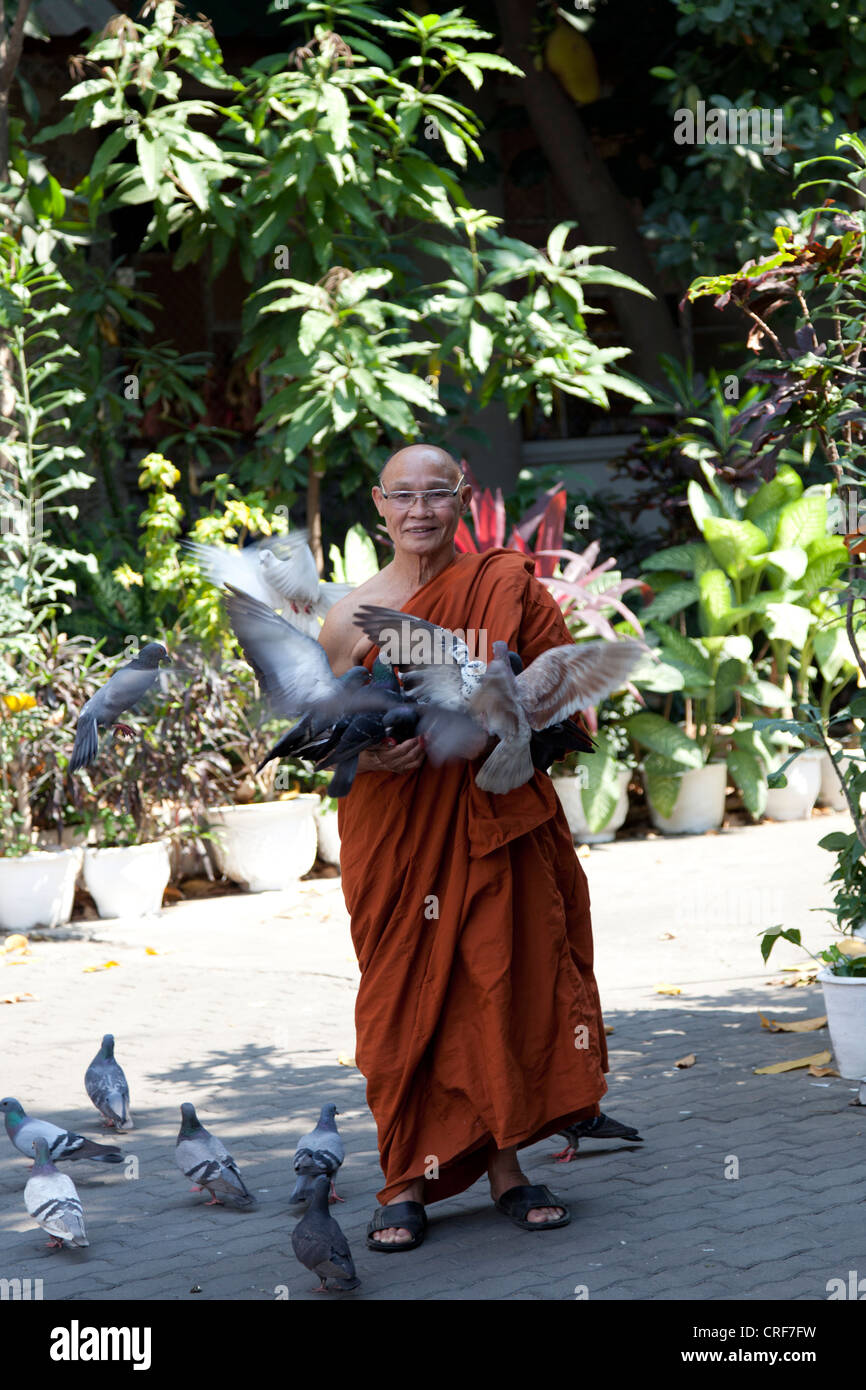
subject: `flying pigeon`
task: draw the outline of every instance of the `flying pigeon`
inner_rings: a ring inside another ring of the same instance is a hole
[[[569,1162],[577,1155],[581,1138],[606,1139],[622,1139],[632,1143],[642,1143],[643,1139],[634,1127],[626,1125],[600,1113],[591,1119],[578,1122],[565,1128],[561,1133],[568,1141],[566,1148],[554,1156],[558,1162]]]
[[[134,731],[127,725],[117,722],[121,713],[133,707],[146,693],[156,681],[161,660],[171,660],[165,647],[155,641],[143,646],[137,656],[114,672],[108,680],[82,707],[77,723],[74,743],[68,769],[71,773],[93,761],[98,751],[98,726],[114,726],[129,737],[134,737]]]
[[[322,1282],[315,1291],[340,1290],[352,1290],[360,1285],[347,1241],[338,1223],[331,1215],[328,1208],[329,1178],[323,1175],[315,1179],[309,1208],[293,1230],[291,1239],[294,1252],[299,1262],[316,1274]]]
[[[204,1205],[228,1204],[240,1210],[254,1210],[258,1203],[244,1184],[237,1165],[220,1140],[205,1129],[198,1120],[194,1105],[185,1102],[181,1107],[182,1122],[176,1143],[175,1156],[178,1167],[193,1184],[195,1191],[207,1189],[212,1199]]]
[[[483,660],[471,659],[468,644],[450,630],[401,611],[365,604],[358,608],[354,621],[370,640],[387,654],[391,664],[403,670],[421,671],[430,676],[430,684],[417,692],[404,680],[404,688],[422,701],[434,701],[442,706],[460,708],[481,683],[486,669]]]
[[[324,649],[319,642],[303,633],[259,600],[239,591],[233,584],[226,584],[226,608],[235,634],[275,714],[287,718],[309,717],[322,731],[345,714],[364,709],[387,707],[391,701],[381,693],[341,682],[333,673]]]
[[[46,1141],[49,1157],[55,1162],[66,1160],[75,1161],[84,1158],[97,1162],[116,1164],[123,1163],[124,1156],[120,1149],[98,1144],[83,1136],[64,1130],[50,1122],[26,1115],[19,1101],[11,1096],[0,1101],[0,1112],[5,1113],[5,1124],[7,1135],[16,1148],[28,1158],[32,1156],[34,1141],[41,1138]]]
[[[102,1115],[106,1127],[124,1131],[133,1129],[133,1123],[129,1113],[129,1088],[124,1072],[114,1057],[114,1037],[110,1033],[103,1036],[100,1050],[85,1073],[85,1086],[88,1096]]]
[[[334,1179],[345,1158],[344,1145],[336,1127],[335,1117],[337,1110],[333,1102],[322,1106],[319,1119],[315,1129],[299,1140],[293,1163],[294,1170],[298,1177],[289,1200],[292,1205],[309,1201],[313,1180],[324,1174],[330,1179],[330,1202],[345,1200],[337,1196]]]
[[[51,1237],[48,1243],[50,1248],[61,1249],[66,1240],[71,1246],[85,1247],[89,1246],[85,1228],[83,1209],[73,1181],[50,1161],[46,1139],[38,1136],[33,1144],[35,1162],[24,1190],[24,1201],[28,1213]]]
[[[241,549],[229,549],[191,541],[183,541],[184,548],[194,557],[209,580],[218,587],[228,584],[285,616],[306,635],[316,637],[320,629],[319,621],[338,600],[353,589],[353,585],[320,581],[314,557],[307,543],[307,532],[299,530],[286,535],[264,538]]]
[[[352,717],[351,713],[345,714],[331,724],[326,723],[312,711],[308,711],[287,731],[269,751],[256,769],[258,773],[274,758],[300,757],[314,761],[336,747]],[[338,678],[346,690],[360,689],[370,684],[372,674],[363,666],[357,665]]]

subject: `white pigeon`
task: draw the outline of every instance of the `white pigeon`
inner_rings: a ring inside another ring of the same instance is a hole
[[[241,549],[218,547],[200,542],[184,541],[184,548],[194,557],[209,580],[220,588],[227,583],[279,612],[307,636],[318,637],[320,622],[332,605],[355,587],[350,584],[320,581],[314,557],[308,545],[308,533],[303,529],[284,535],[267,537]]]
[[[49,1247],[62,1249],[65,1240],[72,1246],[84,1247],[88,1246],[82,1205],[73,1181],[50,1161],[47,1142],[44,1138],[37,1138],[33,1145],[35,1163],[24,1189],[24,1200],[28,1214],[50,1235]]]

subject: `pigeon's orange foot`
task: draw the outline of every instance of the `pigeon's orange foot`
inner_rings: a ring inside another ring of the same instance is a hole
[[[335,1184],[332,1178],[331,1185],[331,1190],[329,1196],[329,1203],[332,1204],[345,1201],[345,1199],[341,1198],[336,1192]]]
[[[213,1196],[210,1201],[205,1204],[206,1206],[219,1205],[224,1205],[216,1196]]]
[[[200,1186],[194,1185],[189,1189],[193,1193],[198,1193],[204,1190]]]
[[[63,1249],[63,1241],[60,1239],[56,1239],[52,1237],[47,1244],[47,1248],[52,1249]]]
[[[567,1163],[577,1156],[578,1149],[569,1144],[565,1149],[554,1155],[555,1161],[562,1163]]]
[[[130,739],[134,739],[136,736],[134,729],[127,725],[122,723],[118,723],[114,725],[115,731]]]
[[[321,1284],[312,1291],[316,1292],[328,1292],[328,1291],[325,1279],[323,1279]]]

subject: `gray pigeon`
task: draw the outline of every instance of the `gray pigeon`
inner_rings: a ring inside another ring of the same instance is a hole
[[[133,707],[147,692],[155,682],[159,673],[159,665],[162,660],[172,661],[165,647],[157,642],[146,643],[135,658],[118,669],[108,680],[83,706],[78,719],[74,743],[69,765],[70,774],[92,762],[98,752],[98,726],[115,726],[130,737],[134,737],[134,732],[128,725],[117,723],[121,713]]]
[[[277,715],[287,718],[314,716],[319,728],[323,729],[347,713],[367,709],[385,709],[394,701],[370,685],[357,687],[342,681],[334,675],[324,649],[318,641],[304,634],[262,602],[240,591],[233,584],[226,584],[226,608],[235,634],[264,694]]]
[[[576,1122],[559,1133],[569,1141],[566,1148],[553,1156],[559,1162],[569,1162],[575,1157],[579,1149],[581,1139],[591,1138],[596,1139],[621,1139],[631,1143],[642,1143],[643,1139],[635,1127],[627,1125],[601,1113],[599,1115],[587,1120]]]
[[[321,1176],[315,1180],[309,1208],[293,1230],[291,1239],[293,1250],[299,1262],[316,1274],[322,1282],[315,1291],[340,1290],[352,1290],[360,1285],[348,1243],[339,1225],[329,1212],[328,1203],[329,1178]]]
[[[60,1249],[67,1240],[71,1246],[87,1247],[89,1243],[86,1234],[82,1205],[72,1180],[57,1169],[50,1159],[46,1139],[39,1137],[33,1144],[35,1163],[24,1189],[24,1200],[27,1211],[50,1236],[49,1247]]]
[[[228,1204],[240,1210],[254,1210],[257,1205],[256,1199],[245,1186],[236,1163],[220,1140],[205,1129],[198,1120],[194,1105],[185,1102],[181,1107],[182,1121],[176,1144],[175,1156],[178,1167],[194,1185],[194,1190],[207,1190],[212,1198],[206,1205]]]
[[[100,1050],[87,1069],[85,1076],[85,1086],[88,1096],[102,1115],[106,1127],[124,1131],[133,1129],[133,1124],[129,1111],[129,1088],[124,1072],[114,1057],[114,1036],[106,1033],[103,1038]]]
[[[289,1199],[290,1205],[299,1204],[309,1200],[313,1181],[323,1174],[330,1179],[330,1202],[344,1201],[336,1193],[334,1178],[344,1160],[345,1150],[335,1122],[336,1106],[331,1103],[322,1106],[319,1120],[314,1130],[299,1140],[294,1158],[293,1167],[298,1177]]]
[[[83,1136],[62,1129],[51,1122],[27,1116],[17,1098],[7,1097],[0,1101],[0,1112],[5,1113],[5,1124],[7,1135],[18,1150],[28,1158],[32,1156],[34,1142],[41,1137],[46,1141],[49,1156],[52,1161],[88,1159],[109,1164],[123,1163],[124,1156],[120,1149],[98,1144]]]

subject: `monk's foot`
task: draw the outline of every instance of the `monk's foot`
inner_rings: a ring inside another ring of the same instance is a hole
[[[495,1150],[488,1165],[491,1195],[495,1203],[509,1189],[519,1186],[531,1186],[530,1181],[520,1167],[516,1157],[516,1149],[509,1150]],[[530,1208],[525,1219],[534,1224],[542,1224],[558,1220],[566,1214],[563,1207]]]
[[[383,1230],[373,1232],[372,1239],[378,1243],[397,1245],[409,1243],[414,1239],[413,1233],[405,1227],[389,1227]],[[423,1203],[424,1199],[424,1181],[418,1179],[384,1205],[386,1206],[407,1201]]]

